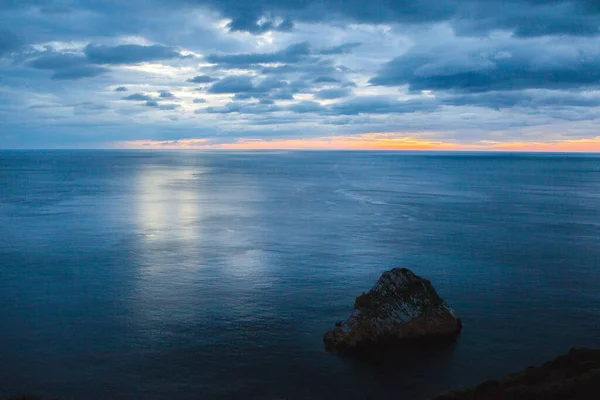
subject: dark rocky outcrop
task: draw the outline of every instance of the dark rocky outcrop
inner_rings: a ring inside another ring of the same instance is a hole
[[[386,347],[404,342],[408,339],[429,339],[453,336],[460,332],[462,326],[460,320],[444,300],[437,294],[430,281],[422,278],[405,268],[396,268],[384,273],[372,289],[356,298],[353,312],[347,320],[336,324],[335,328],[325,334],[323,339],[327,349],[346,352],[356,351],[376,347]]]
[[[600,398],[600,350],[588,349],[571,349],[568,354],[560,356],[538,367],[530,367],[521,373],[510,375],[500,380],[493,380],[485,382],[474,388],[454,391],[436,398],[433,400],[584,400]]]

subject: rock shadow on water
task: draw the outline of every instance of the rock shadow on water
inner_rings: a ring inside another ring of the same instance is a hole
[[[409,367],[415,364],[427,363],[433,360],[445,359],[452,356],[459,337],[461,333],[442,337],[433,337],[406,339],[399,341],[395,338],[388,338],[375,342],[366,343],[361,346],[350,351],[334,351],[338,356],[347,361],[353,362],[354,361],[373,366],[385,368],[390,367],[398,368],[398,361],[402,359],[402,363]]]

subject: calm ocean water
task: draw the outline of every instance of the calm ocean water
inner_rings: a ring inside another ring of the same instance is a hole
[[[344,152],[218,152],[0,151],[0,395],[29,392],[66,399],[264,399],[272,397],[287,399],[420,399],[457,386],[469,385],[541,362],[575,346],[600,346],[600,156],[586,155],[445,154]],[[322,334],[349,314],[355,297],[373,285],[381,273],[393,266],[404,266],[429,279],[463,319],[464,331],[456,343],[439,349],[424,349],[376,361],[353,361],[323,351]]]

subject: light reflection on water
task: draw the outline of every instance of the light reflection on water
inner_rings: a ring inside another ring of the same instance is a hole
[[[418,399],[452,387],[467,385],[542,361],[574,346],[599,346],[600,222],[600,158],[585,156],[418,155],[353,152],[349,153],[259,152],[240,153],[130,152],[0,152],[0,271],[0,395],[27,390],[67,399],[183,398],[355,398],[399,396]],[[390,364],[363,364],[323,352],[320,335],[336,321],[346,317],[356,295],[369,288],[383,270],[396,265],[408,266],[432,281],[442,295],[459,311],[466,328],[455,346],[399,356]]]

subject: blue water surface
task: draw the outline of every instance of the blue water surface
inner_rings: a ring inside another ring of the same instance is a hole
[[[0,395],[28,392],[63,399],[334,399],[423,399],[448,389],[472,384],[545,361],[575,346],[600,346],[600,157],[594,155],[337,152],[4,151],[0,153]],[[406,266],[430,281],[463,319],[464,331],[452,346],[396,354],[384,361],[351,360],[323,351],[321,334],[349,315],[355,297],[372,286],[383,271],[395,266]]]

